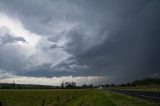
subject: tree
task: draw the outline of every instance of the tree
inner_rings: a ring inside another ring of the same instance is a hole
[[[62,82],[61,87],[63,86],[63,87],[71,89],[69,88],[75,88],[76,86],[76,82]]]
[[[113,83],[112,82],[111,87],[115,87],[115,84]]]
[[[64,88],[64,80],[61,84],[61,88]]]

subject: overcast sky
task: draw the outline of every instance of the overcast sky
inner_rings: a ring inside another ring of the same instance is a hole
[[[160,0],[0,0],[0,82],[13,82],[14,79],[18,83],[47,84],[58,85],[63,81],[75,81],[79,84],[88,83],[98,84],[105,83],[119,83],[131,81],[148,77],[160,77]]]

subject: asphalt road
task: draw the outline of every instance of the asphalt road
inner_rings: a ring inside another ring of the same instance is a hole
[[[113,90],[113,89],[110,91],[123,94],[131,96],[137,97],[148,100],[153,101],[160,102],[160,93],[156,92],[142,91],[135,91],[131,90],[133,91],[129,90]]]

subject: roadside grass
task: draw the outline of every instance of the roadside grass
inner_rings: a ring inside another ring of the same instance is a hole
[[[111,92],[112,91],[102,90],[93,90],[87,93],[82,95],[74,100],[70,101],[67,106],[160,106],[160,104],[155,102],[152,102],[140,99],[141,98],[137,98],[125,95]]]
[[[122,94],[114,93],[110,91],[103,91],[107,98],[110,99],[115,106],[160,106],[160,104],[158,103],[149,101],[134,97],[129,96]]]
[[[74,100],[73,100],[66,105],[68,106],[115,106],[110,99],[107,98],[103,92],[100,92],[96,90],[92,90],[82,95]]]
[[[160,85],[140,85],[142,86],[138,85],[140,86],[134,86],[136,87],[132,86],[126,87],[128,86],[124,87],[113,87],[113,89],[119,89],[132,90],[145,91],[151,91],[156,92],[160,92]]]

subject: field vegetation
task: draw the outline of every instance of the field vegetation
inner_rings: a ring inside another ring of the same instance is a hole
[[[24,89],[19,90],[21,89],[15,90],[17,89],[11,90],[0,90],[0,102],[2,102],[2,106],[159,106],[160,104],[153,102],[142,100],[141,99],[128,96],[111,92],[106,90],[86,89],[53,89],[55,90],[49,89],[28,89],[30,90]]]

